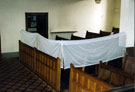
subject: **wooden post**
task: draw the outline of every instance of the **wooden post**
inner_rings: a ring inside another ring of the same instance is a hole
[[[74,68],[73,64],[70,64],[70,74],[69,85],[70,85],[69,88],[69,92],[72,92],[72,84],[73,72],[73,66]]]
[[[126,51],[124,54],[124,57],[122,59],[122,69],[124,69],[127,58],[128,54]]]
[[[82,71],[84,72],[85,71],[85,67],[82,67]]]
[[[59,61],[61,61],[58,57],[57,62],[57,75],[56,73],[57,77],[56,82],[57,80],[56,85],[56,90],[59,91],[60,91],[60,81],[61,77],[60,79],[61,71],[61,62]]]

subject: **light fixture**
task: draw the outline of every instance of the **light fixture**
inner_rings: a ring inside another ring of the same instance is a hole
[[[94,1],[98,4],[101,3],[101,0],[96,0]]]

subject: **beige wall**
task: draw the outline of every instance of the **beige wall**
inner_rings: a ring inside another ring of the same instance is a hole
[[[121,27],[120,26],[120,14],[121,4],[121,0],[114,0],[114,9],[113,13],[114,11],[113,16],[113,26],[117,28]]]
[[[74,30],[78,31],[78,32],[74,34],[80,36],[84,37],[87,29],[88,30],[90,31],[97,32],[98,33],[100,29],[104,30],[105,31],[111,31],[113,26],[119,27],[119,23],[117,21],[119,20],[119,16],[116,14],[114,18],[114,8],[116,4],[115,4],[117,0],[101,0],[103,1],[99,4],[97,4],[96,5],[95,0],[0,0],[0,26],[2,45],[2,51],[3,53],[10,52],[14,52],[18,51],[18,41],[20,38],[20,31],[21,29],[25,29],[25,12],[47,12],[49,13],[49,38],[54,39],[54,35],[50,33],[52,31],[63,31]]]

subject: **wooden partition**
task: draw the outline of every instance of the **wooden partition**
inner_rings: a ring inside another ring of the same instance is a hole
[[[35,68],[36,66],[35,70],[36,68],[36,73],[44,80],[54,88],[57,90],[60,90],[60,79],[61,73],[60,64],[60,60],[58,57],[57,59],[46,54],[40,51],[36,50],[36,64]]]
[[[73,67],[75,66],[71,65],[70,70],[70,81],[69,88],[69,92],[96,92],[106,90],[114,88],[113,87],[112,85],[108,84],[107,83],[96,78],[77,69]]]
[[[23,42],[19,41],[19,51],[20,61],[30,68],[32,71],[34,67],[35,50],[34,48],[22,43]]]
[[[25,44],[20,41],[19,42],[19,47],[20,61],[30,68],[33,72],[37,74],[40,78],[46,82],[57,91],[60,91],[60,81],[61,71],[60,64],[60,60],[59,58],[55,58],[44,53],[40,51],[35,48],[33,48]]]

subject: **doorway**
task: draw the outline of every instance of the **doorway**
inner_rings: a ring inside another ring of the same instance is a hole
[[[48,38],[48,13],[25,13],[26,25],[26,30],[30,32],[38,33],[43,36],[47,38]]]

